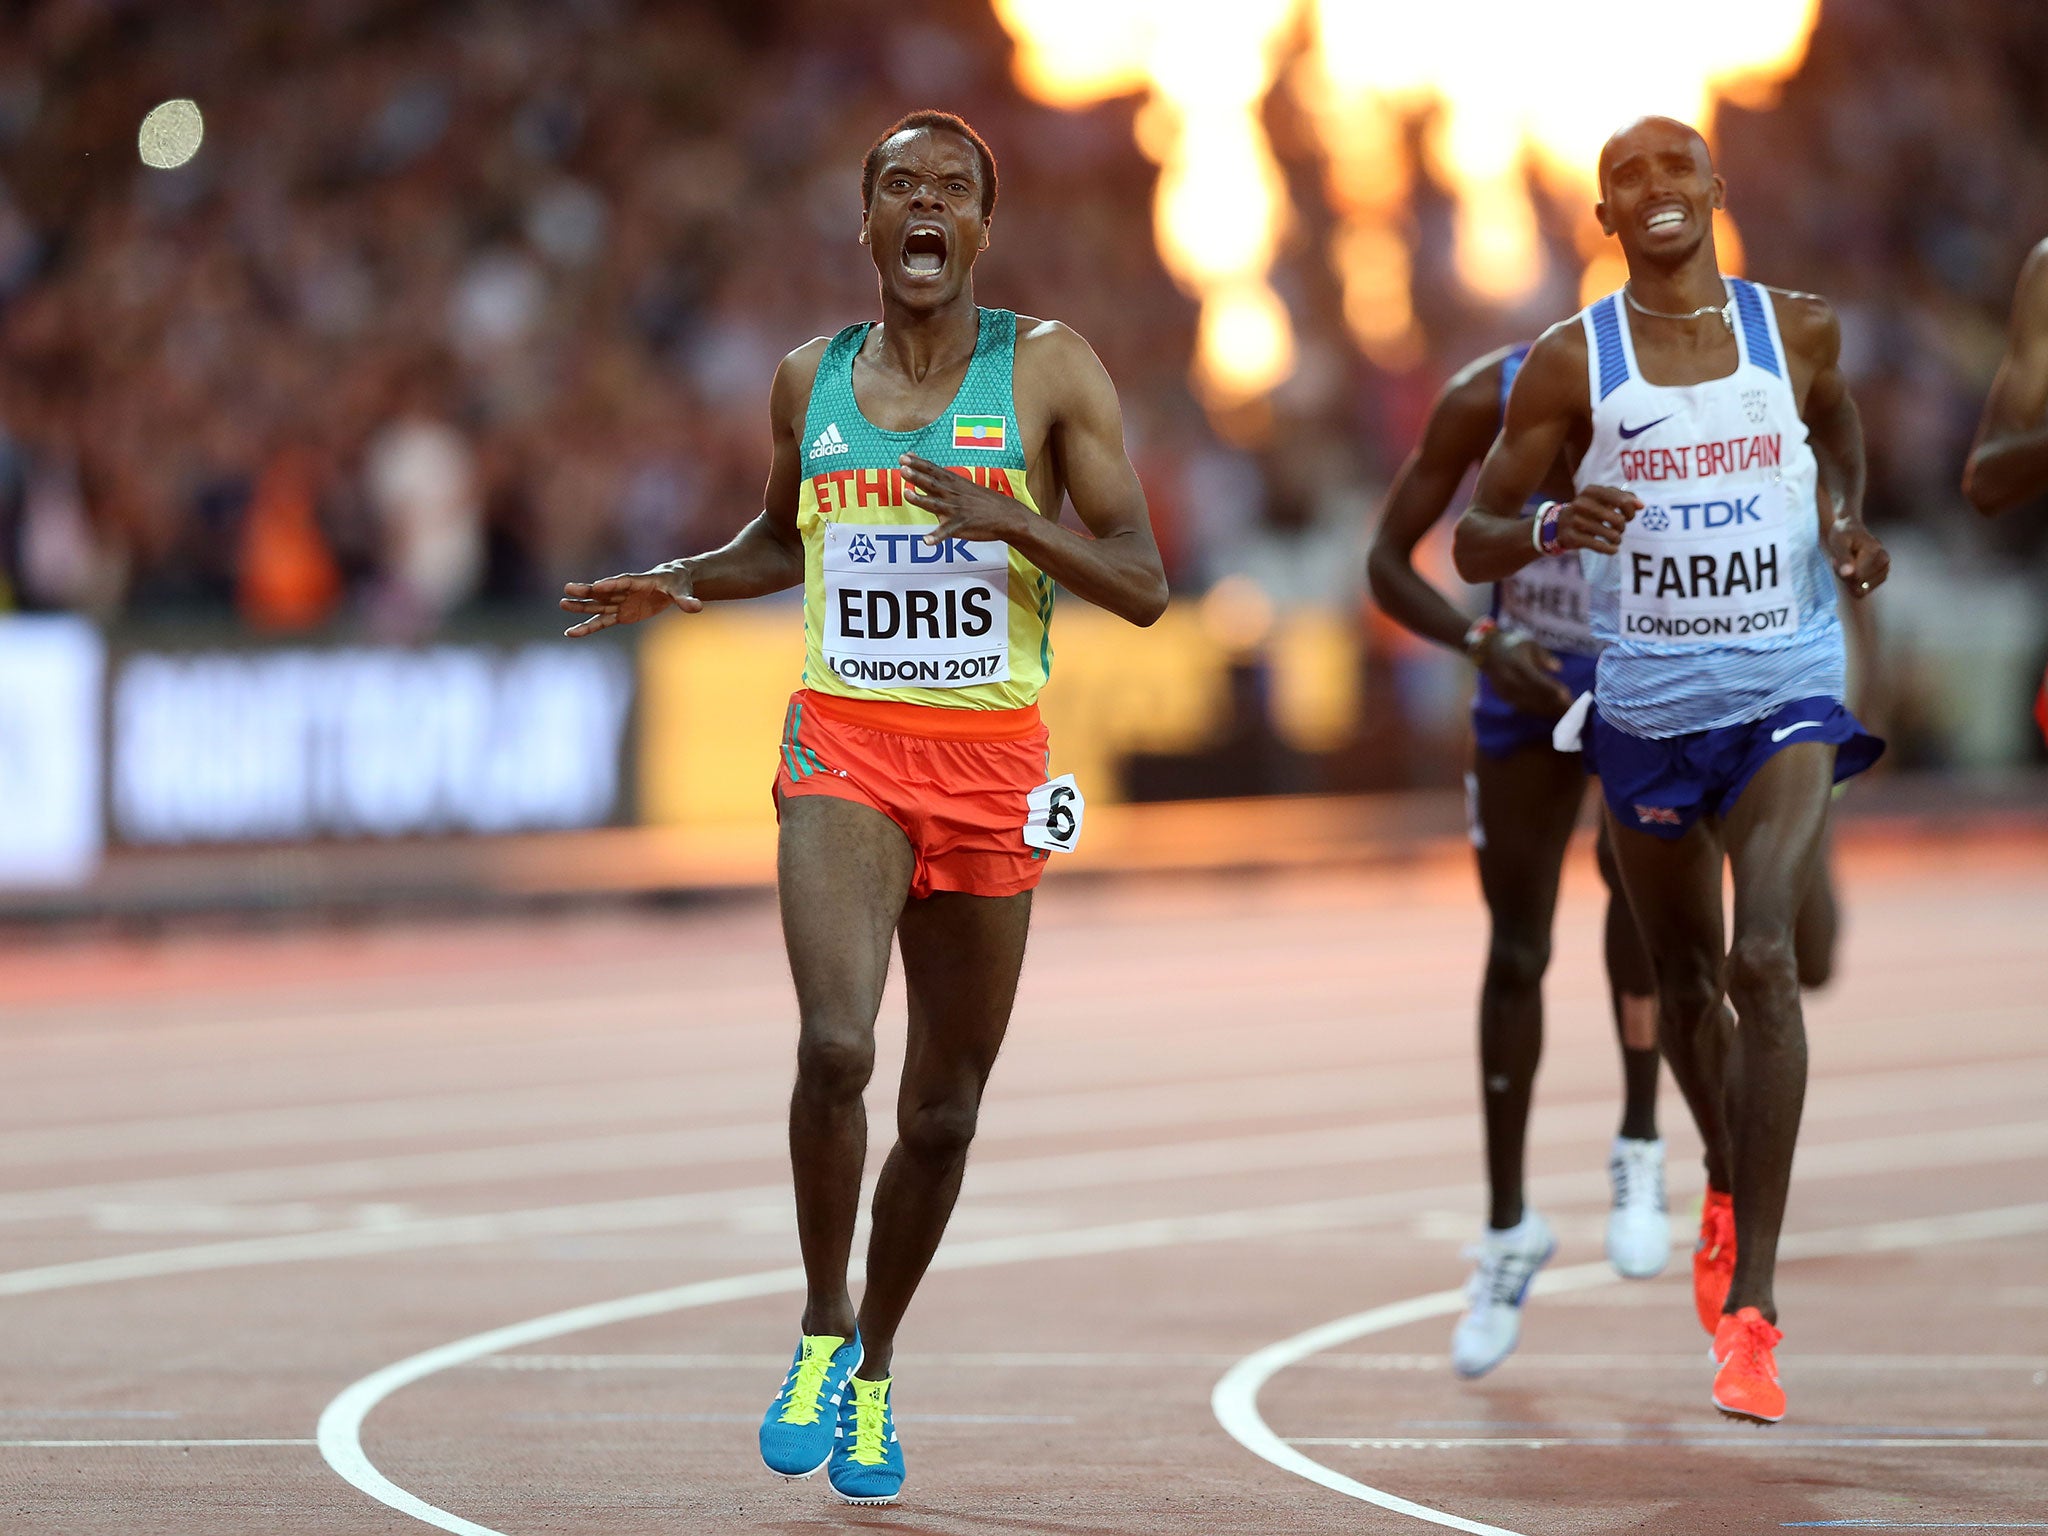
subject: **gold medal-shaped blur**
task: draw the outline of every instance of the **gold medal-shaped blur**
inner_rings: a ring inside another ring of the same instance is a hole
[[[1225,407],[1264,395],[1293,371],[1293,326],[1268,277],[1293,212],[1261,118],[1261,104],[1276,85],[1290,92],[1313,125],[1324,153],[1335,227],[1324,254],[1342,283],[1346,322],[1358,346],[1379,365],[1403,371],[1423,359],[1426,341],[1412,310],[1411,171],[1404,137],[1420,121],[1426,170],[1456,196],[1455,261],[1459,280],[1479,301],[1508,306],[1530,298],[1551,274],[1530,184],[1579,213],[1568,289],[1587,296],[1618,286],[1617,257],[1593,220],[1595,158],[1608,133],[1636,115],[1656,112],[1696,124],[1711,139],[1720,102],[1765,107],[1804,59],[1821,0],[1727,0],[1704,27],[1691,11],[1632,0],[1435,0],[1415,5],[1355,0],[1247,0],[1196,8],[1180,0],[990,0],[1016,45],[1015,76],[1029,96],[1068,109],[1139,93],[1138,144],[1162,168],[1155,200],[1155,237],[1166,269],[1203,306],[1192,376],[1205,401]],[[1735,230],[1724,217],[1717,229],[1724,267],[1739,269]]]
[[[138,150],[143,164],[158,169],[174,169],[188,163],[199,150],[204,134],[203,115],[194,100],[180,98],[164,102],[152,109],[143,120],[138,135]]]

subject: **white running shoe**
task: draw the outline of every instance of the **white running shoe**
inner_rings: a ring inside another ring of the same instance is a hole
[[[1664,1183],[1665,1150],[1663,1140],[1642,1140],[1616,1137],[1612,1144],[1609,1168],[1614,1197],[1606,1231],[1606,1252],[1613,1267],[1623,1278],[1646,1279],[1661,1274],[1669,1258],[1671,1239]]]
[[[1470,1380],[1490,1372],[1514,1350],[1519,1338],[1521,1310],[1536,1272],[1555,1254],[1556,1242],[1549,1226],[1533,1208],[1528,1208],[1518,1225],[1504,1231],[1488,1229],[1479,1242],[1464,1251],[1476,1265],[1466,1287],[1468,1308],[1454,1330],[1451,1346],[1451,1362],[1457,1375]]]

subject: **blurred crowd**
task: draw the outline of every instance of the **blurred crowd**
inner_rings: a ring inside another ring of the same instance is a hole
[[[1201,425],[1180,381],[1193,313],[1160,272],[1146,233],[1151,171],[1131,147],[1129,112],[1077,119],[1022,103],[1007,86],[1007,43],[983,6],[527,1],[468,5],[359,0],[155,5],[51,1],[0,44],[0,564],[15,604],[136,615],[237,610],[254,626],[280,630],[354,619],[376,634],[416,634],[470,603],[535,603],[566,577],[646,564],[726,537],[757,509],[767,460],[766,384],[784,351],[874,312],[874,277],[858,235],[860,160],[878,130],[911,105],[965,101],[1000,152],[1004,204],[981,282],[990,300],[1063,317],[1095,341],[1158,445]],[[135,154],[136,125],[154,102],[182,94],[201,103],[207,142],[183,169],[146,170]]]
[[[18,8],[0,49],[0,601],[126,617],[234,614],[261,631],[349,624],[376,635],[418,635],[475,606],[536,610],[563,578],[639,566],[723,539],[756,510],[767,459],[766,384],[784,351],[874,312],[873,273],[857,235],[859,158],[880,127],[914,105],[962,109],[995,145],[1003,193],[978,283],[984,301],[1065,319],[1093,343],[1116,378],[1172,571],[1184,589],[1248,573],[1280,601],[1357,602],[1366,523],[1445,374],[1468,357],[1553,317],[1496,314],[1451,291],[1418,296],[1433,355],[1414,375],[1382,376],[1343,344],[1334,286],[1311,243],[1296,242],[1277,277],[1304,334],[1304,369],[1255,428],[1208,422],[1184,383],[1195,309],[1162,272],[1150,238],[1154,171],[1134,146],[1131,101],[1068,114],[1026,102],[1009,81],[1010,43],[982,0],[473,0],[46,1]],[[1828,0],[1806,64],[1771,112],[1725,111],[1718,136],[1754,275],[1836,298],[1872,448],[1872,516],[1882,529],[1918,526],[1959,561],[2039,557],[2040,518],[1978,528],[1960,512],[1956,473],[1993,366],[2019,258],[2048,228],[2048,8],[2033,0]],[[182,169],[145,169],[134,136],[150,105],[192,96],[207,116],[205,147]],[[1303,228],[1317,227],[1314,157],[1274,124]],[[1418,270],[1449,272],[1447,221],[1417,207]]]

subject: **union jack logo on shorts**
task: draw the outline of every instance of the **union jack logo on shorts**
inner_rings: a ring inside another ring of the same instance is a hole
[[[1632,806],[1633,812],[1641,823],[1676,827],[1681,825],[1682,818],[1676,809],[1648,806],[1639,803]]]

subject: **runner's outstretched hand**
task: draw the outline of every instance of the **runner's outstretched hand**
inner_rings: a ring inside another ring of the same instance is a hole
[[[1830,525],[1828,537],[1829,554],[1835,570],[1853,597],[1863,599],[1886,580],[1889,572],[1889,556],[1881,542],[1858,518],[1840,519]]]
[[[1574,697],[1559,679],[1563,665],[1553,653],[1525,635],[1497,632],[1487,640],[1477,661],[1503,699],[1521,712],[1547,718],[1560,717],[1571,705]]]
[[[908,497],[910,504],[938,516],[939,524],[924,537],[927,545],[937,545],[947,539],[1011,541],[1023,509],[1016,499],[982,487],[965,476],[943,468],[914,454],[903,454],[899,460],[901,471],[916,493]]]
[[[665,611],[671,604],[684,612],[699,612],[704,604],[694,594],[686,560],[667,562],[643,573],[618,575],[587,583],[567,583],[559,606],[566,612],[590,615],[564,631],[568,638],[582,637],[616,625],[635,623]]]
[[[1558,526],[1558,542],[1564,549],[1588,549],[1604,555],[1617,555],[1626,525],[1643,506],[1641,499],[1626,491],[1600,485],[1588,485],[1563,507]]]

